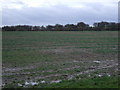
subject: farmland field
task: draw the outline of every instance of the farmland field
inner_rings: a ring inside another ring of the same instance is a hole
[[[54,88],[58,87],[71,88],[109,88],[107,87],[114,88],[118,88],[118,32],[116,31],[96,31],[98,32],[92,31],[53,31],[18,31],[12,32],[6,31],[8,32],[2,32],[2,69],[3,87],[6,88],[14,87],[35,88]]]

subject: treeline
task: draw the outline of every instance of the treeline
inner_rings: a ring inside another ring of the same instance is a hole
[[[24,25],[10,26],[6,26],[2,27],[2,31],[119,31],[120,29],[120,23],[110,22],[105,22],[101,21],[103,22],[94,23],[93,26],[91,26],[87,24],[83,23],[85,22],[80,22],[75,25],[76,24],[70,24],[62,25],[58,24],[54,25],[42,26],[34,26]]]

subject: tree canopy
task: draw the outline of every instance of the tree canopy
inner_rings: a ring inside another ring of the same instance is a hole
[[[83,22],[79,22],[75,25],[76,24],[70,24],[62,25],[58,24],[54,25],[40,26],[34,26],[24,25],[10,26],[6,26],[2,27],[2,31],[119,31],[120,29],[120,23],[110,22],[105,22],[101,21],[103,22],[97,22],[92,25],[94,26],[91,26],[87,24],[86,24]]]

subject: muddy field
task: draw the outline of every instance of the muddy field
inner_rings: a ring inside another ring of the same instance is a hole
[[[118,78],[118,33],[117,31],[113,32],[113,31],[109,32],[105,31],[101,32],[88,31],[84,32],[64,31],[58,32],[60,31],[46,32],[32,32],[26,31],[24,32],[3,32],[3,47],[2,54],[3,58],[2,65],[2,77],[3,82],[2,86],[5,88],[14,87],[28,88],[28,87],[32,88],[33,87],[39,88],[44,87],[44,88],[49,87],[54,84],[54,88],[55,87],[59,86],[56,84],[59,84],[65,81],[69,81],[73,80],[78,81],[78,80],[96,78],[101,78],[105,77],[109,78],[107,82],[111,81],[111,78]],[[117,80],[113,87],[117,87],[118,85]],[[86,85],[82,86],[86,88]],[[103,83],[104,85],[104,79],[103,81],[102,79]]]

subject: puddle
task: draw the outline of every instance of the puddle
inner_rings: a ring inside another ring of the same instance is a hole
[[[109,77],[112,75],[108,74],[106,75]]]
[[[40,84],[37,82],[27,82],[27,81],[23,84],[18,83],[18,86],[23,87],[30,86],[34,86]],[[48,83],[51,83],[49,84],[54,83],[59,83],[63,80],[54,80]],[[42,83],[46,83],[46,81],[42,80],[44,81],[39,82]]]
[[[46,81],[42,80],[44,81],[39,82],[42,83],[46,83]]]
[[[100,61],[92,61],[95,63],[100,63]]]
[[[32,85],[32,86],[40,84],[37,82],[25,82],[26,87],[28,85]]]
[[[18,82],[18,86],[22,87],[23,85],[19,83]]]
[[[95,76],[101,77],[104,76],[100,74],[98,75]]]
[[[112,76],[108,73],[104,73],[100,74],[96,74],[96,76],[101,77],[106,76],[110,77]]]
[[[63,77],[68,80],[70,80],[76,77],[77,76],[81,75],[82,74],[87,74],[87,73],[89,74],[95,71],[104,69],[108,69],[115,68],[116,71],[120,70],[117,68],[118,64],[118,63],[114,61],[116,60],[108,60],[110,59],[104,61],[100,60],[96,60],[91,62],[98,63],[98,64],[94,65],[96,66],[91,66],[91,65],[87,67],[86,67],[84,71],[77,72],[70,74],[71,73],[67,73],[63,74],[65,73],[60,74],[62,73],[57,73],[59,71],[73,70],[77,68],[79,68],[81,67],[77,65],[70,67],[66,67],[62,69],[60,68],[56,70],[58,71],[51,70],[41,71],[42,72],[57,72],[54,74],[44,75],[39,76],[41,75],[36,75],[33,80],[22,83],[23,84],[18,83],[17,85],[19,86],[26,87],[28,84],[28,86],[30,85],[35,86],[33,85],[37,85],[41,83],[41,84],[44,83],[58,83],[62,81],[60,80],[54,80],[47,82],[48,81],[43,81],[47,78],[58,77]],[[28,80],[26,79],[21,77],[21,75],[23,75],[27,76],[27,74],[31,74],[34,75],[34,73],[39,73],[40,71],[32,72],[12,72],[8,71],[10,72],[3,72],[3,76],[4,74],[7,75],[14,75],[18,74],[19,76],[20,77],[16,79],[20,80],[18,79],[23,80]],[[7,77],[4,77],[3,81],[4,79],[3,83],[6,82],[10,83],[10,82],[14,81],[14,79],[9,77],[5,78]],[[111,76],[108,72],[108,74],[106,73],[102,74],[104,73],[101,73],[97,74],[97,77],[102,77],[104,75],[109,77]],[[39,79],[45,79],[43,80],[42,80],[39,82],[35,82],[35,81]],[[16,69],[12,69],[13,71]],[[76,60],[73,61],[76,62]],[[97,65],[99,64],[100,62],[100,65]],[[89,77],[91,77],[90,74]],[[30,82],[33,81],[34,81],[34,82]],[[9,78],[9,82],[8,80]]]
[[[54,80],[49,83],[59,83],[63,80]]]

